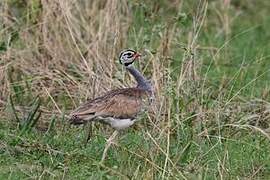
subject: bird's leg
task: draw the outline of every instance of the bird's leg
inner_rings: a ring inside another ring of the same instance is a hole
[[[115,130],[112,135],[111,135],[107,141],[107,142],[104,149],[101,161],[102,162],[105,160],[107,153],[108,150],[111,145],[112,143],[113,145],[113,141],[118,134],[119,132],[116,130]]]
[[[87,136],[85,142],[85,147],[92,136],[92,130],[93,130],[92,126],[92,122],[88,122],[85,126],[87,127],[85,127],[86,129],[86,134]]]

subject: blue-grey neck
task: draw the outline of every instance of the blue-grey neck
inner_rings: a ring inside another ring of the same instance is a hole
[[[130,65],[126,66],[126,68],[133,76],[137,82],[137,88],[138,88],[149,91],[150,92],[152,92],[152,86],[149,80],[146,79],[133,65]]]

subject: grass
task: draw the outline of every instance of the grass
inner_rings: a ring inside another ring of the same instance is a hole
[[[269,12],[270,2],[266,1],[255,2],[242,0],[232,1],[225,0],[215,1],[167,1],[163,0],[149,1],[73,1],[46,1],[32,0],[25,3],[14,0],[5,0],[0,2],[0,112],[0,179],[76,179],[254,179],[269,179],[270,175],[270,121],[269,50],[270,25]],[[150,113],[144,115],[135,126],[121,133],[119,143],[109,150],[108,157],[102,165],[100,161],[106,139],[113,131],[109,128],[95,123],[90,141],[86,144],[87,127],[71,127],[64,116],[86,99],[95,97],[110,89],[131,86],[134,82],[119,64],[117,58],[119,52],[125,48],[133,48],[143,53],[143,58],[136,66],[148,77],[152,79],[155,89],[156,101]]]

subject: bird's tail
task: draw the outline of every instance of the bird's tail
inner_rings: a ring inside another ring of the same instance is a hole
[[[84,124],[88,122],[88,121],[92,121],[95,117],[95,113],[91,113],[87,112],[89,113],[76,112],[78,113],[74,112],[72,113],[68,116],[69,118],[69,120],[70,124],[77,125]]]

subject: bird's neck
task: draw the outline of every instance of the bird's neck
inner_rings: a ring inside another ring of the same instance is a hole
[[[148,91],[152,91],[152,87],[150,82],[132,65],[128,65],[127,67],[126,65],[126,68],[133,76],[137,82],[137,87],[141,89],[147,90]]]

